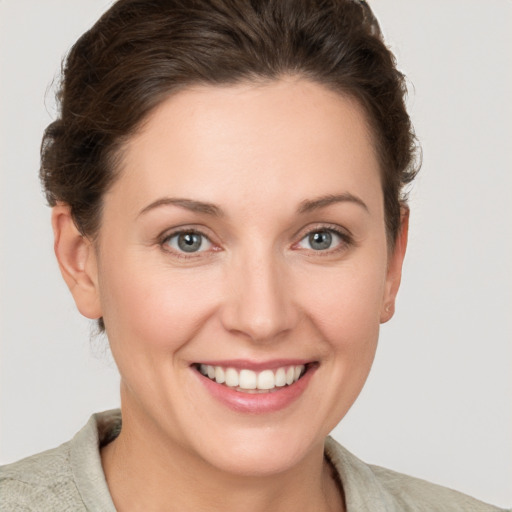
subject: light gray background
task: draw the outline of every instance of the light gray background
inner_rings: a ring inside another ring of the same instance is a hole
[[[373,0],[373,5],[400,65],[414,85],[409,104],[424,151],[424,167],[411,196],[412,215],[410,243],[396,317],[383,327],[375,368],[359,400],[333,435],[363,459],[449,486],[502,506],[512,505],[512,326],[512,150],[512,2],[508,0]],[[89,340],[90,323],[79,316],[54,262],[49,217],[38,183],[38,150],[42,132],[54,114],[53,92],[44,96],[66,50],[109,4],[108,0],[0,0],[0,85],[1,159],[0,232],[1,421],[0,462],[5,463],[61,443],[71,437],[93,412],[118,405],[118,377],[101,340]]]

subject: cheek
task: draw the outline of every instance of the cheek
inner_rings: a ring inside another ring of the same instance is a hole
[[[340,349],[358,348],[367,340],[375,339],[379,331],[381,307],[385,286],[385,265],[380,263],[380,259],[372,259],[368,263],[360,262],[345,265],[337,269],[331,269],[327,272],[323,269],[309,275],[307,282],[315,284],[303,288],[303,302],[308,304],[308,309],[317,327],[332,344],[339,345]]]
[[[318,410],[325,415],[327,428],[332,429],[345,415],[359,394],[365,383],[373,363],[379,337],[381,304],[384,291],[386,270],[385,259],[369,258],[332,270],[324,275],[319,272],[313,277],[316,286],[310,286],[303,296],[307,294],[310,316],[322,342],[325,373],[331,384],[322,389],[323,397],[318,395],[318,404],[324,404],[322,411]]]
[[[135,261],[127,261],[112,268],[104,273],[106,277],[101,286],[101,299],[105,323],[111,344],[115,346],[121,339],[125,347],[131,339],[132,344],[138,344],[140,349],[176,350],[194,336],[213,312],[218,293],[212,284],[218,278],[212,274],[212,270],[176,271],[162,265],[140,264]]]

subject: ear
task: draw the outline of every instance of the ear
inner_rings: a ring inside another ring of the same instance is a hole
[[[401,282],[402,268],[407,246],[409,222],[409,208],[404,205],[401,209],[401,223],[399,231],[393,251],[390,255],[389,259],[384,293],[380,318],[380,322],[384,323],[390,320],[394,314],[396,296]]]
[[[52,224],[54,235],[54,248],[62,276],[71,292],[80,313],[89,319],[96,319],[102,316],[99,297],[96,254],[91,241],[79,232],[73,220],[70,207],[66,204],[59,204],[52,209]]]

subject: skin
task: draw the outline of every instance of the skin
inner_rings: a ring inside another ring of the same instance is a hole
[[[179,92],[162,102],[124,148],[120,176],[105,196],[101,229],[94,241],[78,234],[66,204],[56,206],[53,213],[56,252],[63,275],[82,314],[93,319],[103,315],[112,351],[121,375],[122,431],[118,438],[102,450],[102,463],[117,510],[219,510],[226,511],[343,510],[343,499],[323,455],[324,438],[345,415],[363,387],[374,358],[380,325],[392,317],[407,239],[407,213],[403,215],[401,232],[393,248],[387,246],[382,191],[378,162],[363,110],[356,102],[303,79],[285,78],[276,82],[219,87],[195,87]],[[190,365],[196,361],[238,359],[267,360],[298,357],[319,363],[303,395],[285,409],[260,415],[235,412],[211,397]],[[177,228],[198,230],[205,234],[204,250],[182,257],[174,238],[167,238]],[[175,204],[148,205],[169,197],[212,203],[223,212],[221,216]],[[327,250],[312,247],[307,234],[328,229],[340,230]],[[334,194],[344,199],[322,205],[314,201]],[[299,212],[307,200],[310,210]]]

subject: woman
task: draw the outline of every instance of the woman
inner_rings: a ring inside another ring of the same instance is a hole
[[[331,510],[495,510],[463,495],[382,469],[366,466],[326,436],[348,411],[366,380],[376,348],[379,325],[392,317],[407,240],[408,210],[402,189],[415,175],[413,134],[403,103],[403,80],[381,40],[377,24],[366,4],[351,1],[328,4],[307,2],[154,2],[121,0],[78,42],[67,61],[61,97],[62,116],[46,130],[42,153],[42,177],[51,206],[57,259],[80,312],[105,329],[121,376],[122,426],[117,411],[95,416],[70,444],[3,469],[7,511],[18,505],[41,510],[159,510],[170,509]]]

